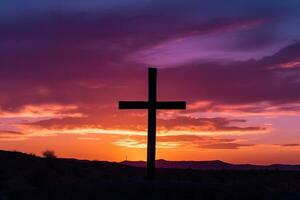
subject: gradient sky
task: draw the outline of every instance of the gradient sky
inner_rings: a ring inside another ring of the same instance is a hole
[[[118,110],[118,100],[145,100],[147,96],[147,66],[154,66],[158,68],[158,100],[187,100],[187,111],[158,111],[157,159],[174,160],[220,160],[236,163],[268,164],[273,163],[300,163],[300,16],[300,0],[230,0],[225,3],[218,0],[205,0],[201,1],[189,0],[103,0],[99,1],[21,0],[2,0],[0,7],[0,149],[15,150],[39,154],[46,149],[54,150],[60,157],[120,161],[126,158],[130,160],[146,160],[146,128],[147,124],[146,111],[138,110]]]

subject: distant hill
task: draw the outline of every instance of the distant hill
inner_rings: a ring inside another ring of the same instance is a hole
[[[218,161],[201,161],[197,162],[183,161],[172,161],[158,160],[157,163],[160,168],[156,171],[157,177],[155,181],[150,181],[145,179],[145,168],[130,166],[127,165],[145,166],[145,162],[128,162],[117,163],[102,161],[92,161],[71,159],[53,158],[43,158],[18,152],[0,151],[0,200],[54,200],[117,199],[141,199],[152,200],[169,199],[174,200],[181,199],[198,200],[231,199],[229,200],[278,199],[300,199],[300,172],[298,172],[299,166],[275,165],[267,170],[263,166],[255,167],[251,165],[234,165]],[[294,171],[290,171],[272,170],[274,169],[290,170]]]
[[[288,165],[282,164],[262,165],[240,164],[232,164],[224,162],[219,160],[205,161],[169,161],[161,159],[160,160],[156,160],[156,167],[159,168],[164,168],[183,169],[204,170],[272,170],[293,171],[300,171],[300,165]],[[120,163],[128,166],[145,167],[146,167],[146,162],[142,161],[124,161]]]

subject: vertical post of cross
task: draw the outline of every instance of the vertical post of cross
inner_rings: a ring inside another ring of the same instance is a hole
[[[157,101],[157,68],[149,68],[148,72],[148,101],[119,101],[119,109],[148,109],[148,130],[147,153],[147,178],[151,180],[155,179],[155,165],[156,143],[156,109],[185,109],[187,104],[183,101]]]
[[[154,179],[155,175],[155,164],[156,144],[156,111],[157,91],[157,69],[155,68],[149,68],[148,79],[148,101],[149,105],[148,118],[148,131],[147,160],[147,178],[150,179]]]

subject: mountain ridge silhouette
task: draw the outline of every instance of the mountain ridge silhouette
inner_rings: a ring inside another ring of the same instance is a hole
[[[300,165],[282,164],[259,165],[251,164],[236,164],[225,162],[221,160],[214,160],[192,161],[187,160],[179,161],[173,161],[162,159],[155,160],[157,168],[168,169],[182,169],[205,170],[271,170],[294,171],[300,171]],[[146,161],[133,161],[127,160],[119,162],[104,161],[96,160],[85,160],[73,158],[54,158],[57,160],[69,162],[88,163],[110,167],[135,167],[142,168],[146,167]],[[4,160],[7,158],[18,160],[28,159],[44,159],[44,158],[21,152],[15,151],[10,151],[0,150],[0,160]]]
[[[219,160],[194,161],[170,161],[162,159],[158,159],[160,160],[156,160],[156,168],[183,169],[205,170],[273,170],[294,171],[300,171],[300,165],[280,164],[261,165],[247,164],[235,164],[229,163]],[[145,167],[147,162],[143,161],[123,161],[119,163],[129,166],[140,167]]]

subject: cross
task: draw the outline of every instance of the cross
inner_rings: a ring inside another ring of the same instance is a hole
[[[155,175],[155,161],[156,141],[156,109],[185,109],[187,104],[183,101],[175,101],[171,102],[165,101],[157,101],[157,68],[148,68],[148,101],[119,101],[119,109],[148,109],[148,128],[147,151],[147,179],[154,179]]]

